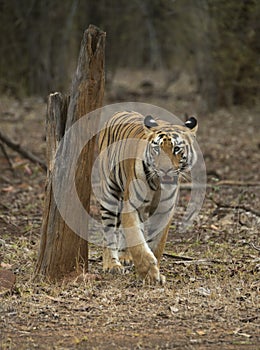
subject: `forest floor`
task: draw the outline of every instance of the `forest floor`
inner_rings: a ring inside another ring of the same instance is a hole
[[[89,273],[79,276],[72,276],[55,283],[34,281],[33,276],[39,247],[42,209],[46,174],[40,168],[5,146],[8,158],[0,147],[0,345],[1,349],[202,349],[254,350],[260,349],[260,248],[260,121],[258,111],[235,107],[230,110],[220,110],[213,114],[200,113],[199,117],[198,141],[204,155],[208,177],[208,187],[203,206],[195,223],[183,234],[172,228],[160,269],[167,279],[166,286],[154,286],[144,285],[136,280],[134,269],[129,269],[125,275],[109,275],[102,272],[101,248],[90,245]],[[0,131],[8,135],[42,159],[45,157],[45,121],[46,105],[41,98],[27,98],[19,101],[1,96],[0,103]],[[139,101],[161,106],[179,116],[196,111],[196,99],[184,95],[177,98],[174,94],[170,97],[153,95],[140,98],[135,96]],[[189,190],[182,190],[180,201],[172,227],[178,227],[189,194]]]

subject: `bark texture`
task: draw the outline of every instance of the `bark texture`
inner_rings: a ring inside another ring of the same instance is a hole
[[[54,198],[53,189],[53,172],[55,160],[55,155],[61,140],[68,129],[83,116],[92,111],[102,106],[104,91],[105,75],[104,71],[105,59],[105,33],[91,24],[84,34],[79,55],[77,69],[73,81],[71,89],[70,97],[64,96],[57,92],[49,95],[47,113],[47,168],[46,193],[43,214],[42,232],[38,260],[36,266],[36,276],[40,275],[51,280],[60,278],[67,274],[79,269],[83,265],[85,270],[87,269],[88,249],[88,243],[78,235],[74,233],[61,216],[59,212]],[[95,142],[94,137],[83,149],[78,160],[78,166],[75,179],[77,191],[81,201],[87,211],[89,208],[91,189],[91,171],[93,162]],[[69,157],[73,157],[73,145],[64,142],[61,147],[65,147],[64,152]],[[66,203],[68,210],[74,210],[70,207],[70,203]],[[91,124],[88,126],[91,133]],[[92,122],[98,123],[98,119]],[[65,177],[70,174],[64,174]]]

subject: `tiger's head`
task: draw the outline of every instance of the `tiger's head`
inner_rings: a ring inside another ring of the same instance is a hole
[[[186,121],[184,125],[172,125],[164,121],[159,121],[155,120],[149,115],[144,118],[144,125],[147,143],[146,153],[145,158],[147,169],[150,169],[150,175],[159,178],[161,183],[177,183],[179,176],[191,170],[197,159],[194,143],[198,126],[197,121],[195,117],[191,117]]]

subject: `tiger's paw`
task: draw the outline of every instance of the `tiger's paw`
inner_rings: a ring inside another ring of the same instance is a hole
[[[126,250],[119,253],[119,259],[120,263],[124,266],[132,266],[133,264],[132,257],[128,250]]]
[[[103,270],[104,272],[108,272],[114,274],[124,274],[125,270],[122,264],[118,261],[112,261],[109,263],[103,264]]]
[[[113,274],[123,274],[124,272],[124,268],[120,262],[117,255],[117,251],[116,250],[108,249],[106,246],[103,251],[103,271],[105,272],[109,272]]]
[[[142,255],[142,259],[138,260],[135,261],[135,266],[138,274],[145,284],[161,284],[161,285],[165,284],[166,280],[165,276],[161,274],[160,273],[157,260],[153,254],[149,252],[145,252],[143,251],[141,257]]]
[[[164,275],[160,274],[157,264],[155,265],[151,265],[148,271],[144,272],[142,270],[141,274],[139,271],[139,274],[142,279],[144,284],[150,285],[154,285],[158,284],[163,285],[166,283],[166,279]]]
[[[166,280],[165,276],[159,273],[159,277],[157,276],[150,276],[148,273],[143,280],[143,284],[152,285],[160,284],[161,285],[165,285],[166,281]]]

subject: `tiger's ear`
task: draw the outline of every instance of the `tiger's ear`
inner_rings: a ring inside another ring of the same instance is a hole
[[[195,117],[191,116],[185,123],[185,126],[190,129],[191,132],[195,134],[196,134],[198,127],[197,119]]]
[[[144,119],[144,125],[149,129],[153,127],[159,126],[158,125],[156,121],[155,121],[151,115],[147,115]]]

